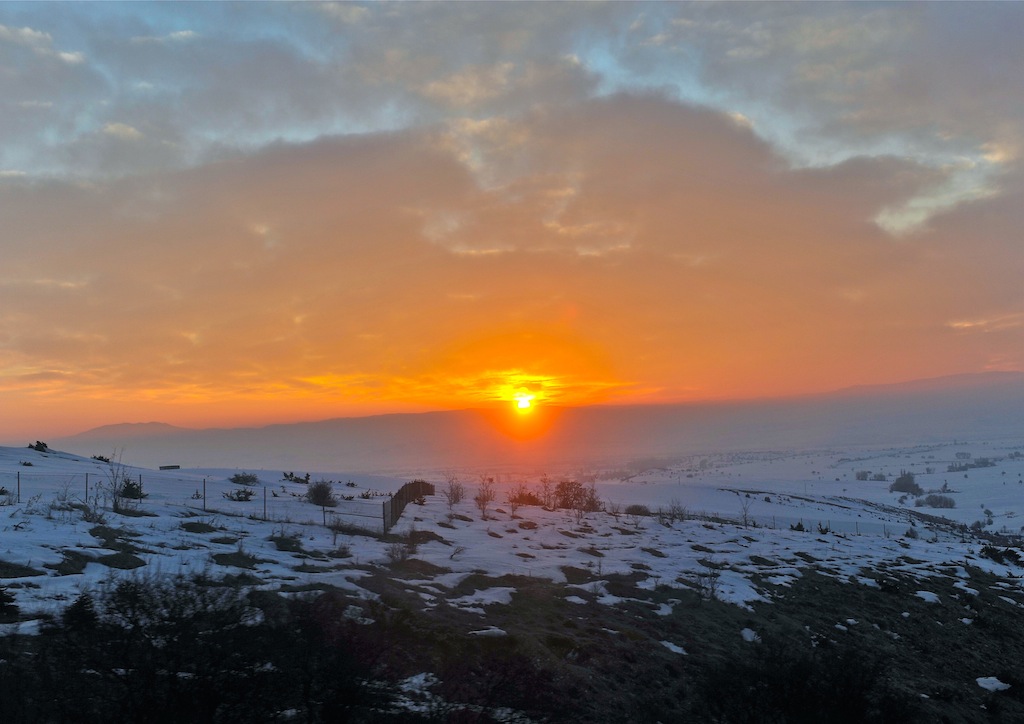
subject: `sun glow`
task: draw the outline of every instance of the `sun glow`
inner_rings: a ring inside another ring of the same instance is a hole
[[[533,402],[533,396],[526,394],[519,394],[514,398],[517,410],[521,412],[527,412],[532,408]]]

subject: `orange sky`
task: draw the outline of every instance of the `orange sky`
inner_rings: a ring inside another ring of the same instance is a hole
[[[9,105],[0,132],[0,442],[60,435],[107,423],[156,420],[192,427],[251,425],[380,413],[514,404],[517,395],[532,395],[537,406],[774,397],[963,372],[1022,368],[1023,295],[1020,43],[1005,27],[1021,27],[1024,6],[981,6],[967,16],[956,6],[568,4],[551,6],[505,3],[459,12],[449,5],[356,6],[78,7],[58,21],[42,7],[0,7],[0,59],[10,71],[0,82]]]

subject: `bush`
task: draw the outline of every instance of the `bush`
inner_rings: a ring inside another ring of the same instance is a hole
[[[496,497],[496,493],[494,489],[494,479],[482,476],[480,485],[477,494],[474,498],[474,502],[480,511],[483,520],[488,520],[487,509]]]
[[[44,453],[49,451],[48,445],[44,442],[38,440],[33,444],[29,444],[28,448],[39,452]]]
[[[629,516],[646,517],[650,516],[651,512],[648,506],[640,504],[632,504],[625,507],[624,513]]]
[[[251,500],[255,495],[255,491],[250,488],[239,488],[232,491],[223,493],[223,494],[226,499],[238,502],[246,502]]]
[[[310,483],[305,497],[309,503],[322,507],[333,507],[337,505],[337,499],[333,493],[333,482],[326,480],[319,480],[312,483]]]
[[[231,476],[229,480],[236,485],[251,486],[258,484],[259,480],[257,475],[252,473],[242,472],[244,473],[237,473]]]
[[[148,496],[143,491],[141,483],[125,476],[116,490],[117,497],[134,500],[140,500]]]
[[[913,474],[902,470],[901,473],[889,487],[890,492],[906,493],[917,496],[924,492],[916,482]]]
[[[767,637],[750,651],[734,654],[710,665],[694,699],[704,710],[701,720],[724,722],[818,722],[915,721],[920,707],[917,701],[900,695],[886,677],[887,662],[877,654],[854,645],[838,645],[822,646],[808,650],[800,641]]]
[[[402,542],[393,542],[386,548],[386,553],[390,563],[394,564],[398,564],[407,560],[414,551],[411,549],[409,544]]]
[[[557,483],[554,494],[555,498],[555,507],[559,508],[570,509],[578,507],[584,495],[584,489],[580,481],[564,479]]]
[[[955,507],[955,503],[954,499],[948,496],[934,494],[930,494],[922,498],[918,498],[915,503],[916,507],[921,507],[925,506],[935,508],[951,509]]]
[[[446,483],[442,490],[442,494],[450,511],[453,507],[464,499],[466,492],[465,487],[453,472],[446,474]]]
[[[360,625],[343,615],[352,601],[334,594],[292,600],[254,592],[203,577],[160,580],[133,576],[103,584],[97,591],[85,594],[40,629],[38,637],[8,637],[2,642],[3,660],[0,684],[5,722],[193,721],[197,722],[276,721],[287,710],[296,721],[377,721],[388,706],[389,693],[373,661],[397,627]]]
[[[12,622],[17,620],[19,609],[16,604],[14,595],[10,593],[5,586],[0,586],[0,622]]]

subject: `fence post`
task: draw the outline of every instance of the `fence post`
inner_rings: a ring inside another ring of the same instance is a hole
[[[86,503],[88,501],[89,479],[89,473],[85,473],[85,499]]]
[[[267,499],[266,490],[267,492],[266,486],[263,486],[263,518],[265,522],[267,519]]]
[[[17,474],[17,503],[21,504],[20,503],[20,499],[21,481],[20,471],[17,471],[16,476]]]
[[[206,510],[206,485],[207,481],[206,477],[204,477],[203,484],[203,507],[204,513]]]

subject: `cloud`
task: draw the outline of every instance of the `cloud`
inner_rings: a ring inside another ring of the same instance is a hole
[[[115,122],[107,123],[103,128],[103,133],[123,140],[132,141],[141,139],[144,135],[135,128],[129,125],[122,123]]]
[[[130,42],[134,44],[141,44],[154,43],[158,44],[171,43],[179,43],[191,41],[198,38],[199,34],[191,30],[181,30],[172,32],[159,36],[138,36],[132,37]]]
[[[167,407],[207,402],[247,412],[292,401],[308,414],[411,404],[453,406],[488,400],[503,385],[531,382],[566,402],[772,395],[1021,364],[1018,230],[1022,227],[1019,44],[1012,35],[1018,6],[987,6],[982,18],[940,5],[675,5],[471,4],[197,6],[170,21],[119,7],[101,22],[78,15],[60,24],[26,12],[25,27],[0,26],[7,71],[0,78],[6,112],[0,114],[0,255],[0,387],[28,407],[31,399],[151,401]]]
[[[4,189],[0,209],[6,220],[5,277],[54,281],[26,286],[0,285],[3,307],[32,311],[0,320],[6,350],[3,368],[35,371],[4,379],[9,390],[26,383],[70,397],[123,395],[155,400],[300,398],[327,408],[397,399],[436,405],[484,402],[517,374],[557,400],[638,399],[641,387],[708,397],[834,388],[852,379],[873,379],[880,354],[890,377],[960,370],[997,351],[998,344],[958,349],[947,321],[988,316],[1017,301],[1014,236],[1020,214],[1009,201],[979,201],[943,218],[938,231],[896,241],[871,222],[880,208],[915,194],[936,172],[899,159],[859,159],[826,169],[791,170],[764,142],[723,114],[654,97],[622,95],[522,120],[522,162],[515,179],[498,187],[481,186],[459,152],[428,131],[326,139],[306,144],[285,144],[182,171],[82,186],[54,183]],[[1008,219],[988,225],[981,255],[953,231],[981,213]],[[453,222],[431,224],[424,209],[447,209]],[[957,270],[987,283],[960,289]]]
[[[83,53],[78,51],[61,51],[53,48],[53,39],[50,33],[35,30],[29,27],[17,28],[12,28],[5,25],[0,25],[0,42],[9,42],[32,49],[38,56],[58,59],[63,62],[72,65],[77,65],[86,61]]]

